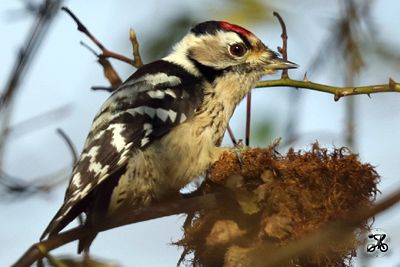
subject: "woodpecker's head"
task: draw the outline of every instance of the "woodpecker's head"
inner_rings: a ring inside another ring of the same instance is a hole
[[[192,28],[188,34],[175,46],[173,52],[165,58],[183,66],[188,70],[195,74],[212,75],[214,73],[234,72],[238,74],[248,75],[260,78],[262,75],[272,73],[276,70],[281,69],[295,68],[298,66],[291,62],[285,62],[273,51],[268,48],[262,41],[249,31],[239,26],[223,21],[208,21],[199,24]]]

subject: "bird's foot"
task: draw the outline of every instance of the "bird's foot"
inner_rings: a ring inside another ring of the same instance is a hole
[[[243,153],[247,151],[249,148],[249,147],[245,145],[241,139],[235,144],[235,145],[233,149],[234,153],[235,153],[240,165],[242,166],[244,163],[243,157]]]

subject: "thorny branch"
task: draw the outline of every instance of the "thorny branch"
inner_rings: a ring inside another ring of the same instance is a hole
[[[390,78],[387,84],[372,85],[366,86],[344,87],[339,87],[316,83],[310,81],[306,79],[302,80],[295,80],[288,78],[290,79],[267,80],[258,82],[256,88],[267,87],[284,87],[301,88],[313,90],[333,94],[334,96],[334,100],[337,101],[342,97],[354,95],[366,94],[366,95],[370,96],[370,94],[388,92],[400,92],[400,84],[396,82]]]

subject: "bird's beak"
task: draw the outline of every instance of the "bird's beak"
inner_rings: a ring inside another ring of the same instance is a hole
[[[300,67],[299,66],[299,65],[289,61],[283,61],[284,60],[278,57],[275,58],[270,60],[268,64],[266,65],[266,69],[271,70],[272,70],[291,69]]]

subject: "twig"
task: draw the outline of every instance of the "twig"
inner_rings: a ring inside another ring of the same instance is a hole
[[[227,129],[228,133],[233,144],[234,145],[238,144],[237,143],[237,141],[231,128],[228,123]]]
[[[12,110],[11,101],[19,89],[19,85],[25,74],[36,53],[35,53],[40,45],[50,26],[61,4],[62,0],[45,0],[38,9],[36,18],[29,33],[26,41],[24,47],[21,48],[13,69],[3,92],[0,96],[0,110],[1,114],[0,139],[0,165],[1,162],[3,147],[8,136],[6,132],[11,118]]]
[[[62,106],[49,110],[43,113],[33,117],[27,119],[16,124],[9,126],[6,130],[6,134],[9,135],[10,139],[16,139],[20,137],[33,132],[41,129],[68,115],[70,111],[71,107],[70,103]]]
[[[133,65],[137,67],[137,68],[142,66],[143,64],[139,51],[139,44],[137,40],[136,34],[131,28],[129,33],[130,35],[130,39],[132,46],[133,50],[133,54],[135,65]]]
[[[30,196],[39,193],[47,193],[53,188],[65,181],[68,177],[65,176],[66,173],[70,173],[70,167],[66,168],[63,168],[54,172],[41,177],[34,178],[29,182],[24,179],[12,176],[6,173],[0,169],[0,184],[3,189],[9,196],[24,197]],[[65,177],[58,178],[63,175]]]
[[[78,154],[76,149],[72,141],[66,133],[60,128],[59,128],[56,130],[57,132],[65,142],[67,145],[70,151],[71,155],[73,159],[73,165],[77,162],[78,158]]]
[[[97,62],[103,67],[103,71],[104,75],[111,85],[111,87],[102,87],[107,89],[108,92],[111,92],[115,90],[119,87],[122,82],[118,74],[113,67],[109,60],[101,54],[99,54],[92,48],[88,45],[82,41],[79,43],[86,48],[91,52],[97,57]],[[92,90],[96,90],[93,87],[92,88]]]
[[[370,94],[386,92],[400,92],[400,84],[396,82],[390,78],[387,84],[372,85],[368,86],[344,87],[338,87],[322,84],[316,83],[306,80],[294,80],[289,78],[287,79],[280,79],[276,80],[262,81],[258,82],[256,88],[267,87],[288,87],[309,89],[322,92],[329,93],[334,95],[334,100],[337,101],[342,97],[353,95],[365,94],[369,96]]]
[[[42,258],[50,251],[65,244],[89,235],[125,225],[176,214],[184,213],[188,213],[204,209],[211,209],[217,206],[222,201],[226,201],[228,195],[224,193],[216,193],[188,198],[180,199],[162,203],[156,204],[138,211],[132,211],[127,213],[120,217],[112,217],[98,225],[92,228],[84,226],[80,226],[51,237],[47,240],[34,244],[13,266],[18,267],[29,266],[38,260]],[[268,254],[268,266],[273,266],[277,263],[286,259],[304,254],[312,247],[325,245],[335,240],[340,239],[358,226],[360,222],[364,221],[391,207],[400,201],[400,190],[372,208],[350,216],[345,220],[338,221],[309,236],[304,239],[288,245],[287,248],[280,250],[272,255]]]
[[[150,207],[137,211],[126,212],[123,216],[111,217],[95,227],[90,228],[85,226],[80,226],[64,232],[31,246],[25,253],[13,266],[16,267],[23,267],[32,265],[36,261],[43,258],[49,251],[80,238],[96,233],[104,231],[121,226],[134,223],[182,213],[188,213],[203,209],[210,209],[215,207],[222,201],[224,194],[220,193],[216,193],[189,198],[175,200],[154,205]]]
[[[135,67],[139,67],[142,66],[137,63],[141,63],[141,60],[139,55],[139,59],[135,59],[133,60],[120,54],[113,52],[109,50],[95,37],[94,37],[86,27],[77,17],[71,10],[66,7],[62,7],[61,9],[70,15],[72,19],[76,22],[77,26],[77,29],[83,33],[91,39],[99,48],[102,52],[103,53],[99,56],[102,56],[106,58],[113,58],[122,61]],[[135,52],[138,54],[138,50]],[[134,39],[136,40],[136,36]],[[138,45],[137,48],[138,49]]]
[[[18,88],[20,82],[35,54],[53,19],[58,10],[62,0],[45,0],[38,9],[36,19],[31,29],[24,47],[20,49],[14,68],[3,93],[0,98],[0,108],[1,108],[8,103]]]
[[[247,95],[246,113],[246,122],[245,139],[245,145],[248,146],[249,146],[250,141],[250,137],[251,119],[251,91],[249,91]]]
[[[98,58],[98,63],[103,67],[103,71],[104,75],[111,84],[111,91],[113,91],[117,89],[122,83],[122,81],[117,73],[113,67],[108,59],[103,55],[99,55]]]
[[[112,92],[115,90],[113,87],[99,86],[93,86],[90,88],[94,91],[106,91],[111,93]]]
[[[282,18],[278,12],[273,12],[273,15],[276,16],[281,26],[282,30],[281,39],[282,37],[282,47],[277,47],[278,51],[282,54],[283,61],[287,61],[288,57],[287,56],[287,41],[288,37],[287,35],[286,26]],[[282,72],[281,78],[284,79],[285,79],[289,78],[288,73],[288,69],[283,69]]]

